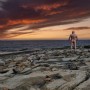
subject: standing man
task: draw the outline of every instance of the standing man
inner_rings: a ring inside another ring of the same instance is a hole
[[[75,31],[72,31],[72,34],[70,34],[69,38],[71,45],[71,51],[72,49],[76,50],[76,46],[78,38],[76,34],[75,35]]]

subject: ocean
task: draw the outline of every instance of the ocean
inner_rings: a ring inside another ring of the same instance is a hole
[[[25,49],[31,50],[36,49],[51,48],[61,48],[66,46],[70,46],[70,44],[68,40],[11,40],[13,41],[7,40],[1,40],[0,43],[0,51],[15,51]],[[78,46],[81,46],[90,45],[90,40],[79,40],[77,43]]]

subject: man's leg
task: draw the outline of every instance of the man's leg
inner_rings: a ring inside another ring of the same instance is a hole
[[[74,43],[74,48],[76,51],[76,40]]]
[[[71,40],[71,51],[73,48],[73,42]]]
[[[77,43],[75,41],[75,51],[77,48]]]

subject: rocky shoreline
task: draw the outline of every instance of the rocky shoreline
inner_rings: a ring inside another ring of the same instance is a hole
[[[59,49],[47,49],[30,51],[26,51],[14,53],[5,53],[0,55],[0,90],[90,90],[90,51],[89,47],[88,49],[80,48],[82,49],[77,49],[77,51],[72,51],[67,48],[68,49],[61,49],[57,48]]]

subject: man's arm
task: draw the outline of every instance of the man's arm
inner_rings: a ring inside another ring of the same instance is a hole
[[[78,40],[78,36],[76,34],[76,40]]]
[[[69,37],[69,40],[71,40],[71,34]]]

